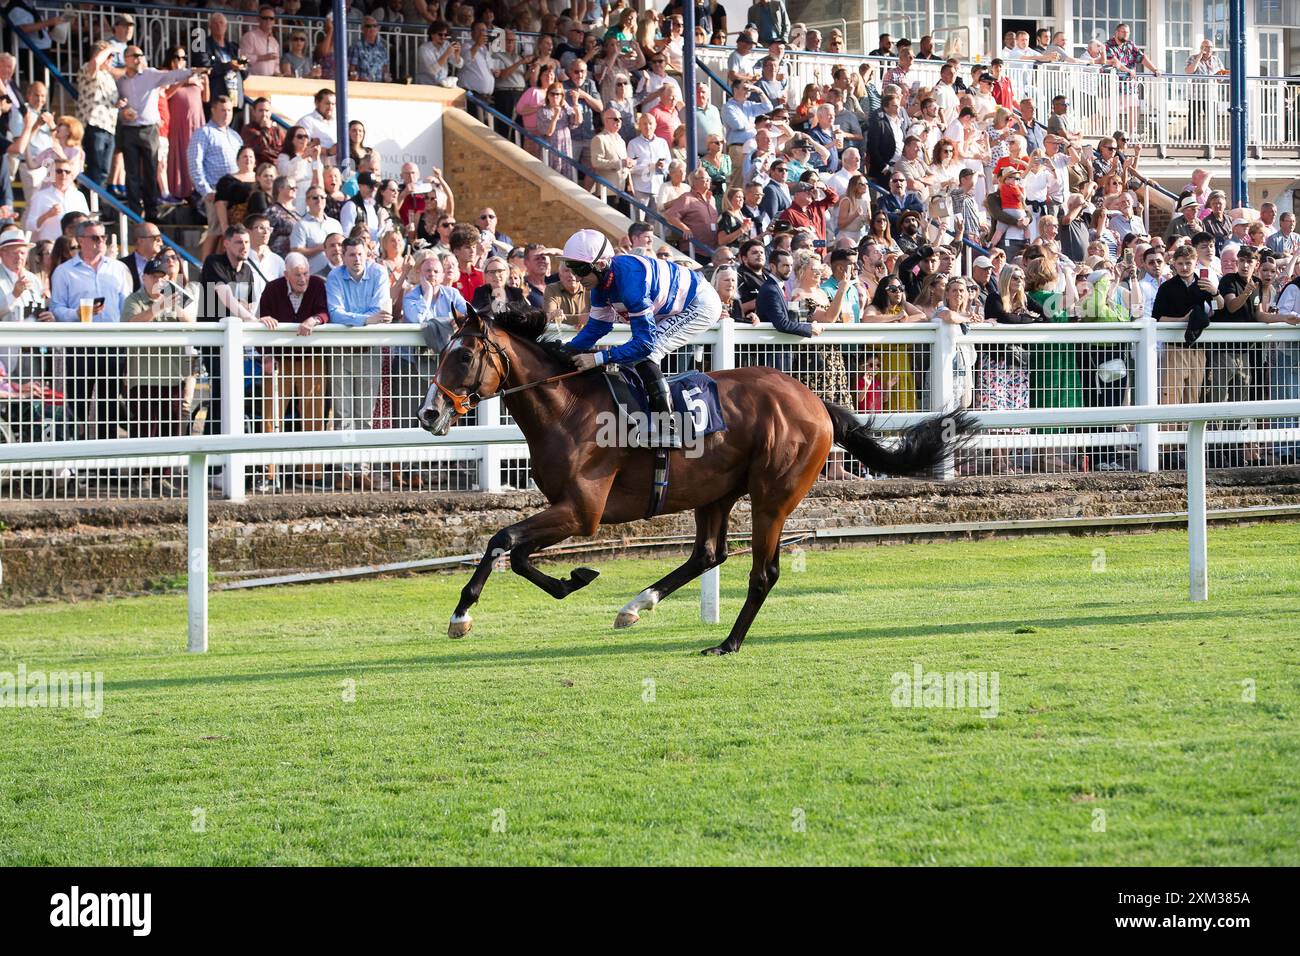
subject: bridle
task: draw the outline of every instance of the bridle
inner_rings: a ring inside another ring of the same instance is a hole
[[[511,361],[508,352],[488,335],[486,329],[482,332],[457,334],[440,353],[438,366],[432,383],[446,396],[458,416],[468,415],[486,397],[501,397],[532,388],[549,384],[586,373],[582,369],[559,374],[540,380],[498,391],[491,396],[483,396],[481,392],[482,382],[487,355],[499,359],[498,367],[500,382],[506,381],[511,371]],[[445,387],[439,380],[442,365],[452,344],[464,339],[483,339],[484,345],[480,355],[484,357],[474,383],[465,394],[458,394]]]
[[[458,416],[468,415],[485,396],[480,394],[488,357],[496,358],[498,362],[497,370],[502,383],[508,378],[511,368],[510,357],[504,348],[490,337],[486,330],[482,332],[463,332],[456,335],[447,345],[440,356],[433,383],[449,400]],[[442,366],[452,345],[466,339],[483,339],[483,346],[479,354],[480,359],[477,378],[465,394],[457,394],[445,387],[439,380]]]

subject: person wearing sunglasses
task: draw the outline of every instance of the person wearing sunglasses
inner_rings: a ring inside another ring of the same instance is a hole
[[[699,273],[676,263],[634,255],[617,255],[608,238],[596,230],[584,229],[572,235],[563,248],[563,263],[591,293],[591,311],[587,323],[568,344],[577,368],[584,371],[606,363],[630,366],[637,372],[649,397],[652,439],[661,447],[681,448],[683,434],[672,413],[669,389],[659,361],[720,320],[722,305],[717,293]],[[626,311],[633,338],[620,346],[589,352],[621,318],[620,313]],[[667,422],[667,430],[655,426]]]
[[[71,212],[90,213],[84,194],[75,185],[72,163],[67,160],[57,160],[43,186],[35,191],[28,205],[26,227],[32,234],[33,241],[56,240],[61,234],[61,220],[64,215]]]
[[[276,11],[274,7],[262,4],[258,12],[257,24],[244,33],[240,42],[240,54],[248,61],[250,74],[257,76],[270,76],[278,73],[281,57],[281,49],[279,41],[275,35]]]
[[[451,39],[451,26],[444,20],[436,20],[429,24],[429,39],[422,43],[416,53],[416,65],[415,82],[423,86],[447,86],[448,68],[453,65],[458,70],[464,65],[460,58],[460,40]]]

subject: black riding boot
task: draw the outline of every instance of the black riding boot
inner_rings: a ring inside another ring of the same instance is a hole
[[[668,383],[657,361],[647,358],[634,366],[647,393],[651,417],[651,433],[656,447],[678,449],[682,448],[682,439],[671,405],[671,397]]]

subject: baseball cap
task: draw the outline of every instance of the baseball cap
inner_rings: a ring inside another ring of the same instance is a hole
[[[165,274],[168,268],[166,259],[160,256],[151,259],[147,262],[144,268],[144,274]]]
[[[788,184],[789,191],[792,195],[801,193],[814,191],[817,187],[811,184],[800,181]]]
[[[736,44],[745,43],[751,46],[754,45],[754,39],[746,32],[742,31],[736,38]]]
[[[128,13],[119,13],[114,20],[114,25],[134,25],[135,21],[134,17]]]
[[[987,256],[978,256],[973,260],[972,265],[975,268],[991,269],[993,266],[992,260]]]
[[[363,186],[375,187],[377,183],[372,173],[368,171],[364,171],[357,174],[356,181],[358,186]]]

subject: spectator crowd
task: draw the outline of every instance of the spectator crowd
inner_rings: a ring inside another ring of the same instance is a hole
[[[619,241],[623,251],[689,259],[716,287],[732,322],[763,324],[809,340],[809,348],[764,355],[830,399],[864,412],[927,408],[930,352],[902,344],[869,348],[813,342],[834,324],[941,322],[954,328],[958,401],[985,410],[1131,403],[1135,371],[1128,346],[967,343],[968,330],[1047,322],[1185,321],[1185,340],[1159,348],[1161,402],[1300,397],[1300,345],[1208,347],[1200,335],[1213,322],[1300,322],[1300,241],[1293,212],[1230,207],[1205,170],[1164,199],[1142,173],[1142,146],[1121,130],[1094,142],[1082,136],[1077,103],[1058,95],[1046,117],[1034,113],[1032,63],[1086,62],[1132,73],[1153,68],[1122,23],[1079,58],[1064,33],[1008,33],[999,56],[972,65],[932,40],[880,36],[872,59],[827,57],[814,82],[793,86],[789,52],[845,53],[843,34],[791,24],[783,0],[758,0],[743,24],[729,24],[720,3],[695,6],[697,42],[729,46],[726,99],[715,104],[709,80],[682,89],[684,19],[680,0],[639,13],[618,1],[445,3],[348,2],[360,30],[347,58],[353,79],[389,83],[396,78],[381,23],[427,23],[413,82],[462,87],[526,130],[525,149],[638,219]],[[271,328],[292,323],[306,343],[320,326],[413,323],[426,330],[427,348],[265,349],[246,358],[245,418],[258,429],[411,426],[433,368],[439,328],[464,309],[529,304],[571,328],[586,320],[587,292],[548,250],[486,206],[459,220],[453,189],[439,169],[384,169],[360,119],[351,121],[347,144],[336,143],[334,93],[321,88],[310,111],[282,129],[267,98],[245,99],[247,75],[332,76],[333,24],[295,26],[315,5],[287,0],[211,12],[203,42],[171,49],[157,69],[146,62],[132,14],[109,14],[102,37],[89,38],[73,115],[51,115],[44,83],[15,75],[15,57],[0,53],[0,108],[9,113],[0,246],[0,321],[105,322],[212,322],[233,316]],[[154,350],[96,347],[67,350],[63,366],[69,427],[93,438],[171,436],[221,419],[220,349]],[[255,479],[265,491],[296,481],[353,488],[419,485],[419,473],[354,465],[332,473],[317,464],[285,477],[269,466]],[[122,256],[75,181],[81,174],[113,188],[142,219]],[[195,270],[165,241],[159,223],[182,204],[206,225]],[[0,350],[0,383],[48,377],[55,357]],[[1295,461],[1297,442],[1237,448],[1239,462]],[[1052,456],[1003,453],[989,464],[997,472],[1039,467]],[[1187,63],[1187,72],[1218,72],[1222,66],[1207,43]],[[693,100],[697,155],[687,157],[685,98]],[[38,40],[61,21],[27,18],[19,27]],[[1111,453],[1097,467],[1126,467]],[[15,213],[14,172],[24,201]]]

